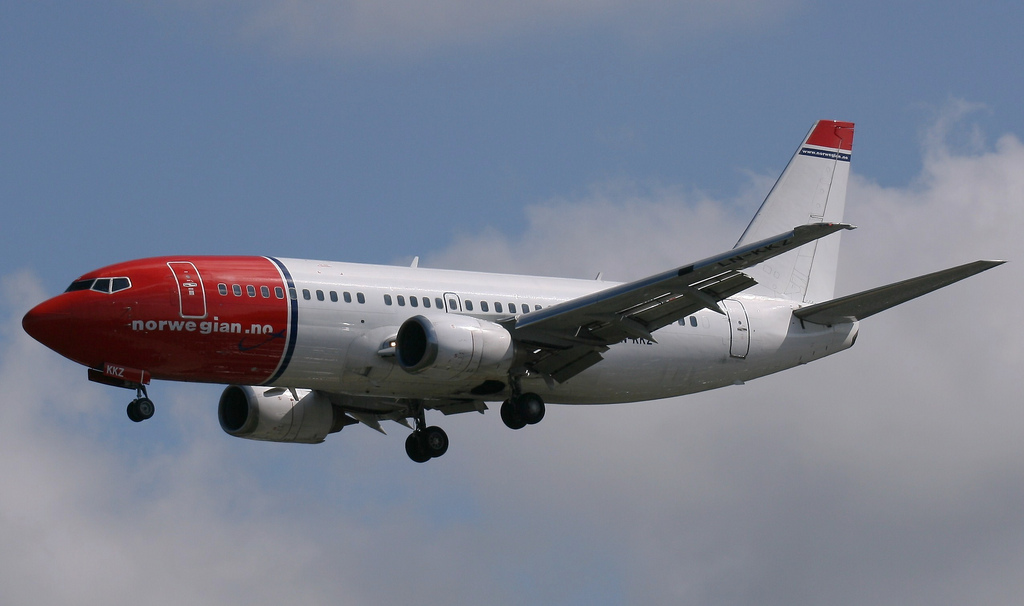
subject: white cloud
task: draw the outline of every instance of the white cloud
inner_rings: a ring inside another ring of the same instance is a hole
[[[726,204],[699,193],[684,191],[680,188],[617,182],[597,185],[582,197],[556,199],[526,208],[528,226],[523,234],[513,237],[490,228],[483,233],[461,233],[444,251],[424,257],[424,263],[437,267],[592,278],[600,271],[608,281],[633,279],[717,253],[732,246],[741,234],[744,226],[732,214],[737,206],[756,206],[754,190],[769,189],[762,179],[752,179],[757,185]]]
[[[1012,380],[1023,361],[1012,304],[1022,296],[1024,144],[1005,134],[992,145],[966,152],[930,145],[919,180],[906,187],[881,187],[860,176],[851,185],[848,217],[861,228],[845,236],[840,291],[847,292],[982,257],[1007,257],[1011,263],[865,321],[858,344],[849,352],[739,387],[659,402],[590,408],[552,407],[543,424],[512,433],[492,414],[438,418],[453,439],[445,458],[418,466],[405,460],[401,430],[386,438],[355,426],[317,447],[252,443],[223,436],[215,423],[215,388],[155,385],[156,418],[136,426],[124,418],[125,392],[85,383],[83,371],[31,341],[19,328],[20,315],[43,294],[26,273],[4,278],[0,374],[5,388],[0,414],[0,603],[357,603],[548,603],[1003,604],[1024,592],[1021,503],[1024,492],[1024,411]],[[524,271],[631,278],[730,247],[744,226],[728,207],[757,204],[748,193],[725,205],[677,188],[604,185],[583,197],[537,205],[522,236],[465,236],[425,261]]]
[[[777,0],[772,2],[689,0],[683,2],[603,0],[591,3],[577,0],[543,0],[478,2],[473,0],[436,0],[432,2],[351,0],[341,1],[309,0],[265,0],[249,3],[223,1],[198,3],[183,0],[182,5],[225,22],[243,38],[259,41],[289,53],[316,52],[349,55],[415,56],[440,50],[483,46],[541,35],[571,36],[580,31],[602,31],[636,46],[646,46],[682,36],[707,35],[708,30],[759,27],[786,14],[797,1]]]

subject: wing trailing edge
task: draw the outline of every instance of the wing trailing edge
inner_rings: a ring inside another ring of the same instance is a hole
[[[794,311],[794,315],[801,320],[817,324],[830,325],[857,321],[992,268],[1005,263],[1000,260],[980,260],[974,262],[928,274],[824,302],[800,308]]]

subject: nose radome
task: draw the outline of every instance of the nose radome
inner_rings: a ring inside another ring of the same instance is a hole
[[[25,315],[22,322],[23,328],[28,334],[41,343],[52,349],[58,350],[61,334],[65,332],[67,322],[70,318],[58,296],[37,305]]]

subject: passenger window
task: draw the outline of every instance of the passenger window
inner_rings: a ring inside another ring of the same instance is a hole
[[[698,322],[696,316],[691,316],[690,319],[690,324],[693,328],[698,326]]]
[[[444,305],[443,300],[439,297],[434,298],[435,306],[438,309],[443,309]]]
[[[454,298],[449,300],[449,310],[454,311],[458,311],[459,306],[458,305],[458,301]]]
[[[363,293],[359,292],[358,294],[357,292],[357,300],[359,304],[364,304],[365,302],[365,298]]]
[[[424,308],[430,308],[431,306],[431,302],[429,297],[424,296],[422,299],[423,303]]]
[[[256,291],[255,286],[251,285],[247,285],[246,289],[249,297],[255,297],[256,295]]]
[[[236,284],[232,285],[232,291],[235,297],[236,296],[241,296],[242,294],[242,290],[240,285]]]
[[[289,290],[289,296],[292,301],[297,300],[297,293],[295,288],[290,287]]]
[[[311,300],[311,294],[310,290],[306,289],[303,289],[302,294],[303,292],[303,298],[306,300]]]
[[[390,295],[386,293],[383,297],[384,299],[385,305],[389,305],[388,306],[392,305],[392,299]]]
[[[403,295],[398,295],[397,298],[397,302],[399,306],[405,306],[405,299]]]
[[[498,313],[502,313],[503,309],[502,310],[502,305],[499,301],[494,303],[495,312]]]
[[[261,296],[264,298],[270,298],[270,291],[269,287],[264,285],[260,287]]]
[[[352,302],[352,298],[350,292],[345,291],[343,294],[344,301],[347,303],[351,303]]]
[[[317,291],[316,289],[316,297],[318,301],[323,301],[325,300],[325,296],[323,291],[318,289]]]
[[[536,311],[538,311],[542,309],[541,305],[535,305],[534,307]]]
[[[516,313],[516,306],[514,303],[511,303],[508,305],[509,313]]]
[[[485,301],[481,301],[480,304],[482,313],[483,312],[489,312],[489,307],[487,302]]]
[[[467,300],[464,302],[465,308],[468,311],[473,311],[473,304],[471,300]]]
[[[282,287],[275,287],[275,288],[274,292],[277,299],[283,299],[284,297],[284,291]]]
[[[418,307],[418,298],[414,296],[410,296],[410,305],[413,307]]]
[[[339,301],[338,295],[336,291],[330,291],[329,296],[330,296],[330,300],[335,303]]]
[[[219,284],[218,285],[218,291],[220,295],[225,296],[228,294],[228,289],[226,284],[225,283],[221,283]]]

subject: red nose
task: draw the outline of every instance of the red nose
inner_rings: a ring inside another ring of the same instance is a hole
[[[61,352],[61,344],[67,340],[73,333],[72,323],[73,319],[62,298],[58,296],[41,303],[32,309],[24,316],[22,324],[25,331],[39,342],[56,351]]]
[[[42,344],[70,359],[85,365],[94,367],[104,362],[104,355],[109,348],[111,339],[108,314],[102,306],[98,308],[87,300],[91,293],[80,293],[74,292],[60,295],[37,305],[24,316],[22,324],[25,331]]]

